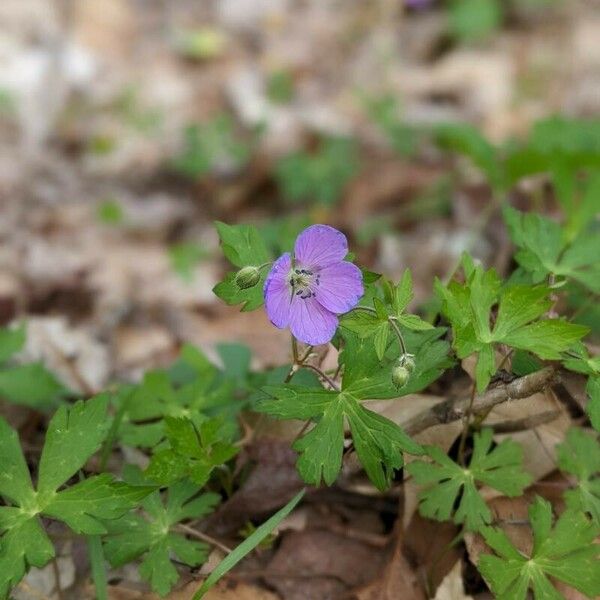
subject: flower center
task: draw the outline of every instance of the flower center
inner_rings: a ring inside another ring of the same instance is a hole
[[[291,270],[289,276],[289,282],[292,289],[292,295],[295,295],[304,300],[316,295],[312,288],[315,285],[319,285],[320,281],[320,275],[309,269],[298,267]]]

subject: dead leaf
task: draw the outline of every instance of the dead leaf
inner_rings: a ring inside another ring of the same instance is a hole
[[[356,600],[396,600],[400,598],[409,598],[413,600],[425,600],[426,596],[415,572],[402,551],[402,541],[398,534],[394,541],[390,557],[384,568],[373,581],[355,592]]]
[[[382,550],[338,534],[322,530],[308,530],[301,532],[292,532],[285,535],[274,557],[268,565],[266,579],[270,585],[278,591],[285,600],[327,599],[336,597],[352,588],[362,585],[375,578],[383,563],[384,554]]]
[[[497,442],[509,438],[522,446],[524,454],[524,469],[533,476],[535,481],[544,477],[556,469],[556,445],[563,441],[566,433],[572,423],[570,416],[551,390],[544,393],[538,393],[526,399],[522,399],[515,402],[508,401],[496,406],[490,414],[486,422],[491,424],[495,423],[521,419],[543,413],[557,410],[560,416],[554,420],[527,431],[517,432],[505,435],[503,434],[494,436]]]
[[[462,573],[462,561],[458,561],[444,579],[438,588],[435,595],[434,600],[473,600],[472,596],[465,594]]]

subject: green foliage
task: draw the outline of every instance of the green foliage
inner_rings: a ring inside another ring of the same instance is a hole
[[[290,71],[283,69],[270,72],[267,82],[267,95],[270,101],[279,104],[287,104],[293,99],[294,93],[294,81],[292,73]]]
[[[433,131],[436,142],[444,149],[462,154],[470,158],[473,163],[485,174],[489,183],[493,189],[501,189],[506,186],[505,175],[497,148],[488,141],[477,128],[467,124],[455,123],[439,124]]]
[[[496,371],[495,348],[499,344],[530,352],[543,359],[560,359],[562,354],[588,332],[586,327],[570,323],[563,319],[541,319],[551,306],[549,297],[550,290],[545,286],[514,285],[502,287],[502,283],[494,270],[484,271],[482,267],[474,265],[469,257],[463,257],[463,265],[466,281],[463,285],[454,280],[444,287],[438,279],[435,285],[436,293],[442,301],[442,312],[452,325],[453,335],[453,345],[460,359],[477,353],[476,380],[478,391],[483,391]],[[495,325],[491,326],[492,308],[498,304]]]
[[[520,266],[530,274],[534,283],[539,283],[550,275],[574,280],[595,293],[600,293],[600,263],[598,259],[600,251],[600,236],[598,232],[587,228],[588,223],[600,209],[600,189],[588,197],[592,200],[582,202],[577,211],[571,212],[571,217],[564,228],[554,221],[537,214],[523,214],[509,206],[504,209],[504,217],[513,241],[519,249],[515,257]]]
[[[184,146],[182,152],[173,162],[175,169],[184,175],[192,179],[197,180],[209,174],[216,174],[239,170],[250,160],[251,147],[236,134],[234,124],[231,118],[225,114],[220,114],[208,122],[201,125],[191,125],[184,131]]]
[[[396,99],[391,95],[387,95],[380,98],[366,100],[366,107],[370,117],[386,136],[393,150],[401,156],[410,156],[414,155],[418,147],[419,139],[419,131],[407,123],[402,121],[399,116],[399,108]]]
[[[502,5],[499,0],[453,0],[450,5],[449,14],[449,25],[452,34],[463,42],[467,42],[478,41],[486,37],[501,26],[503,16]]]
[[[291,203],[314,202],[327,206],[333,206],[341,197],[345,188],[349,182],[356,174],[359,167],[357,146],[353,140],[342,138],[327,138],[322,140],[317,150],[313,153],[299,152],[293,153],[281,159],[276,166],[275,177],[285,200]]]
[[[108,396],[99,396],[86,402],[78,402],[72,408],[60,407],[50,422],[39,466],[37,490],[33,487],[30,474],[16,434],[4,420],[0,418],[0,455],[4,459],[0,476],[0,495],[7,505],[0,507],[0,597],[5,597],[11,588],[19,582],[30,566],[44,566],[54,555],[54,549],[41,521],[42,516],[64,521],[74,532],[93,535],[107,532],[103,520],[119,518],[151,492],[152,488],[145,486],[132,486],[116,481],[108,474],[95,475],[61,491],[61,486],[82,469],[90,456],[96,452],[106,435],[109,423],[106,416]]]
[[[441,521],[453,519],[456,524],[464,523],[467,529],[477,531],[491,521],[491,513],[477,489],[476,483],[485,484],[510,497],[519,496],[533,478],[522,469],[523,451],[519,445],[507,439],[492,449],[493,433],[492,429],[484,429],[474,435],[474,447],[469,466],[465,468],[456,463],[437,447],[429,446],[425,450],[433,462],[415,461],[407,465],[407,469],[417,484],[427,486],[419,494],[419,508],[423,516]]]
[[[380,361],[371,342],[360,338],[350,331],[344,331],[345,346],[340,361],[344,368],[341,391],[332,391],[290,384],[264,386],[256,409],[284,419],[312,419],[316,425],[295,443],[294,447],[300,454],[298,465],[299,472],[307,483],[317,484],[322,481],[331,486],[340,471],[344,444],[344,422],[348,423],[356,452],[373,484],[382,490],[389,486],[393,472],[403,466],[402,452],[420,454],[422,449],[393,422],[364,407],[362,400],[392,398],[417,391],[432,382],[448,364],[447,344],[436,339],[443,331],[433,330],[417,334],[408,340],[409,349],[415,354],[416,367],[408,384],[399,391],[394,387],[391,374],[392,360]],[[391,356],[398,356],[397,342],[388,349]]]
[[[236,383],[225,377],[197,348],[186,344],[182,349],[180,358],[169,371],[158,370],[147,372],[139,385],[122,387],[113,400],[121,416],[118,433],[121,440],[129,446],[152,448],[165,438],[165,417],[182,418],[192,418],[197,426],[210,417],[219,415],[226,416],[234,414],[243,404],[236,406],[231,403]]]
[[[182,242],[172,245],[169,249],[169,256],[171,267],[184,281],[189,282],[193,281],[194,269],[197,264],[207,257],[208,253],[200,245],[193,242]]]
[[[356,310],[349,313],[343,318],[342,323],[345,328],[357,334],[362,338],[372,338],[377,356],[381,360],[386,352],[390,335],[393,335],[392,327],[397,324],[410,330],[419,331],[433,329],[432,325],[424,321],[416,315],[407,313],[406,309],[413,298],[411,271],[407,269],[399,283],[395,285],[387,279],[382,280],[384,295],[383,301],[377,297],[373,298],[373,308],[368,307],[363,310]]]
[[[479,560],[478,568],[499,600],[525,600],[528,590],[532,589],[535,600],[559,600],[564,598],[552,585],[550,577],[563,582],[591,598],[600,595],[600,545],[592,543],[600,531],[599,526],[589,521],[583,513],[571,510],[564,512],[553,527],[551,505],[538,496],[528,510],[533,532],[533,549],[530,556],[526,556],[516,549],[503,531],[492,528],[484,528],[481,532],[487,544],[496,554],[483,554]]]
[[[192,419],[186,418],[164,417],[166,436],[170,447],[158,449],[153,456],[145,474],[151,479],[162,485],[169,485],[186,477],[199,486],[206,484],[213,470],[230,460],[239,449],[230,442],[235,430],[227,424],[223,425],[221,421],[216,419],[205,420],[198,426]]]
[[[107,199],[99,204],[96,212],[98,220],[102,223],[108,225],[120,225],[124,220],[124,214],[122,206],[115,200],[111,199]]]
[[[141,577],[149,582],[153,590],[162,596],[167,595],[180,578],[171,557],[175,557],[178,561],[191,567],[196,567],[202,564],[208,556],[209,547],[203,542],[189,539],[176,528],[180,523],[193,519],[200,519],[209,514],[220,501],[220,496],[213,493],[206,493],[199,495],[200,487],[190,481],[182,480],[169,487],[163,498],[157,490],[142,501],[143,514],[129,514],[106,524],[108,531],[105,541],[105,553],[112,566],[119,567],[142,557],[139,569]],[[125,474],[126,480],[132,484],[138,485],[147,483],[137,468],[129,467]]]
[[[558,446],[558,465],[561,470],[575,476],[578,485],[573,489],[566,491],[564,495],[567,506],[572,509],[588,512],[599,526],[600,524],[600,445],[596,439],[582,430],[574,428],[569,431],[564,442]]]
[[[62,397],[66,395],[67,391],[61,383],[41,363],[17,364],[12,363],[11,359],[24,347],[26,339],[26,327],[22,325],[14,329],[4,328],[0,329],[0,397],[13,403],[35,408],[48,410],[56,407]]]
[[[270,256],[265,244],[255,227],[247,225],[229,225],[219,222],[215,222],[220,237],[222,250],[224,254],[232,264],[240,269],[247,266],[253,266],[260,267],[270,262]],[[263,289],[267,271],[263,268],[258,284],[245,289],[240,288],[235,282],[236,272],[229,272],[224,279],[213,288],[213,292],[226,303],[232,305],[243,303],[241,311],[253,311],[264,303]]]

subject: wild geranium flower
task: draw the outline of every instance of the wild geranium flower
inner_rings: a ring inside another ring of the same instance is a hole
[[[279,328],[289,327],[295,338],[309,345],[325,344],[333,338],[338,324],[338,315],[347,312],[356,306],[364,292],[361,271],[357,266],[344,260],[349,250],[345,235],[336,229],[326,225],[314,225],[305,229],[296,239],[293,258],[289,253],[285,253],[275,261],[265,282],[264,291],[266,311],[272,323]]]

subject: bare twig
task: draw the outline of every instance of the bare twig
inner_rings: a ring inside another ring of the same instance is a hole
[[[191,536],[201,540],[210,544],[211,545],[216,547],[228,554],[233,550],[218,540],[214,538],[203,532],[197,530],[187,525],[181,523],[176,526],[180,531],[186,533]]]
[[[545,389],[557,381],[558,376],[556,371],[550,366],[539,371],[517,379],[507,384],[498,386],[488,390],[484,393],[474,397],[471,409],[472,414],[480,413],[506,401],[527,398]],[[436,425],[449,423],[463,419],[470,403],[470,398],[448,399],[418,414],[404,424],[404,429],[408,434],[413,435]]]

